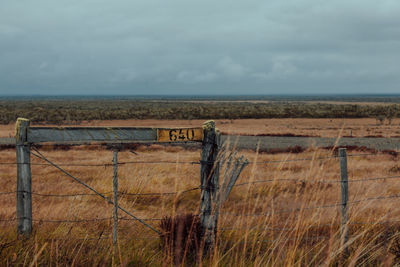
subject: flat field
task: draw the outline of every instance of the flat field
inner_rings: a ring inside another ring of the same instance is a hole
[[[300,118],[282,118],[280,119],[246,119],[224,120],[215,120],[217,126],[223,134],[242,135],[297,135],[327,137],[349,136],[358,137],[400,137],[400,118],[393,119],[390,124],[387,120],[381,123],[375,119],[370,118],[348,119],[328,119],[324,118],[320,119]],[[115,126],[160,127],[192,127],[201,126],[205,120],[158,120],[149,119],[145,120],[105,120],[84,121],[79,124],[73,124],[73,126]],[[7,124],[5,125],[0,125],[0,137],[14,137],[14,124]]]
[[[247,157],[250,163],[245,169],[221,211],[217,243],[214,251],[201,260],[201,264],[218,266],[313,265],[335,265],[341,262],[347,265],[391,265],[400,262],[400,238],[398,234],[400,215],[398,201],[400,194],[400,167],[397,153],[378,153],[368,154],[358,151],[348,151],[349,189],[349,242],[346,254],[340,239],[340,169],[336,151],[314,149],[299,153],[286,153],[270,154],[244,150],[239,152]],[[152,266],[173,265],[172,245],[163,246],[158,234],[121,212],[118,231],[118,247],[114,249],[112,243],[112,206],[72,179],[36,157],[32,157],[33,221],[34,233],[28,241],[16,235],[15,208],[16,173],[15,150],[7,149],[0,154],[0,228],[0,261],[2,266],[13,265],[97,265]],[[191,213],[198,214],[200,200],[199,179],[200,150],[153,145],[149,147],[135,147],[133,153],[128,150],[119,152],[119,204],[156,229],[160,230],[160,218]],[[39,149],[43,155],[97,190],[112,198],[112,151],[95,146],[83,146],[60,150],[45,146]],[[304,134],[308,131],[296,129],[301,121],[308,128],[319,126],[323,129],[333,123],[337,134],[343,120],[322,121],[306,120],[273,120],[239,121],[238,133],[266,133],[266,124],[274,125],[276,132],[284,125],[291,125],[294,134]],[[200,125],[202,121],[171,121],[166,121],[161,126],[178,126]],[[196,258],[188,247],[183,246],[187,251],[183,265],[193,266]],[[216,123],[222,131],[228,131],[236,122],[220,121]],[[374,120],[356,120],[358,127],[373,126]],[[112,125],[138,125],[139,121],[115,121]],[[154,126],[158,121],[141,121],[141,126]],[[334,135],[334,129],[327,129],[322,133]],[[89,125],[105,125],[105,122],[93,122]]]

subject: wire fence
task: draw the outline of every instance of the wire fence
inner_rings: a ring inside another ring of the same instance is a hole
[[[9,191],[0,192],[0,196],[8,196],[20,193],[29,193],[34,196],[43,197],[65,198],[87,196],[99,196],[105,200],[110,204],[113,204],[109,196],[113,194],[113,191],[103,192],[99,192],[79,179],[60,167],[103,167],[114,166],[113,163],[79,164],[81,163],[55,163],[49,160],[35,147],[32,155],[46,163],[33,162],[29,165],[46,167],[51,166],[56,168],[82,185],[94,193],[75,192],[77,193],[56,194],[43,192]],[[304,206],[287,209],[275,209],[270,212],[246,213],[222,212],[219,214],[223,216],[246,217],[269,216],[276,214],[283,213],[292,213],[310,210],[337,208],[343,206],[343,203],[327,203],[327,204],[312,206]],[[282,183],[287,182],[304,183],[327,184],[339,184],[343,182],[339,180],[320,179],[278,178],[271,177],[270,179],[262,179],[239,183],[235,184],[234,187],[248,186],[266,183]],[[165,192],[137,192],[117,191],[120,197],[124,196],[147,197],[157,196],[161,197],[168,196],[180,195],[195,191],[199,191],[204,188],[200,186],[177,191]],[[114,217],[104,217],[100,218],[78,218],[70,219],[54,218],[32,219],[32,222],[40,224],[45,223],[85,223],[107,221],[112,221]],[[313,161],[339,159],[337,155],[330,156],[280,160],[260,161],[248,162],[251,164],[270,164]],[[118,165],[145,164],[181,164],[200,165],[202,161],[124,161],[116,163]],[[160,235],[160,231],[145,222],[159,222],[164,218],[141,218],[134,215],[121,208],[130,217],[117,217],[121,221],[137,221],[148,227]],[[258,225],[253,227],[240,228],[230,227],[223,227],[218,230],[223,232],[230,231],[254,230],[273,231],[292,231],[294,228],[286,227],[261,227]],[[346,203],[352,205],[365,202],[396,199],[400,198],[399,194],[392,194],[353,200]],[[348,180],[348,183],[360,183],[393,179],[400,179],[400,175],[392,175],[394,176],[371,177],[367,177]],[[400,221],[393,221],[359,222],[348,222],[348,225],[375,225],[400,223]],[[346,155],[352,158],[375,157],[387,154],[365,153]],[[0,222],[5,223],[14,223],[20,218],[15,217],[11,218],[1,218]],[[316,240],[330,238],[326,236],[312,236],[306,238],[310,240],[317,239]],[[27,163],[7,162],[0,162],[0,165],[12,165],[25,164]],[[337,226],[337,224],[320,224],[314,227],[329,226]],[[263,242],[275,242],[272,240],[260,240]],[[158,239],[151,237],[149,238],[135,238],[138,239]],[[107,237],[102,237],[99,239],[110,239]]]
[[[272,179],[258,180],[254,180],[254,181],[239,183],[232,186],[236,187],[264,183],[285,182],[308,183],[324,183],[331,184],[342,183],[338,180],[328,180],[320,179],[310,180],[294,178],[283,178],[285,179],[277,178],[270,178]],[[201,190],[203,187],[194,187],[183,190],[170,192],[144,193],[133,193],[121,191],[118,191],[118,195],[139,196],[160,196],[182,194],[187,193],[193,191]],[[35,192],[29,192],[33,195],[45,197],[66,197],[89,196],[99,196],[95,193],[80,193],[58,194],[41,193]],[[368,177],[360,179],[348,180],[349,183],[355,183],[373,181],[393,179],[400,179],[400,175],[394,175],[396,176],[372,177]],[[0,192],[0,195],[10,195],[15,194],[19,192],[24,193],[29,193],[25,191],[9,191],[7,192]],[[113,190],[108,192],[99,192],[104,195],[108,195],[113,194]],[[388,197],[393,199],[393,196]]]
[[[64,197],[69,198],[67,197],[89,196],[98,196],[98,194],[94,193],[79,193],[59,194],[39,193],[35,192],[19,191],[12,191],[8,192],[0,192],[0,195],[9,195],[19,193],[29,193],[36,196],[47,197]],[[191,188],[184,190],[171,192],[149,193],[131,193],[120,191],[118,191],[118,195],[122,196],[126,195],[131,196],[159,196],[174,195],[187,193],[193,191],[199,190],[202,188],[200,187],[193,187],[195,188]],[[103,195],[108,195],[113,194],[113,190],[109,192],[98,192]]]
[[[264,164],[287,163],[295,162],[312,161],[320,161],[334,159],[338,159],[340,156],[332,155],[333,156],[317,157],[306,158],[292,159],[276,160],[264,161],[249,161],[249,164]],[[200,165],[202,161],[122,161],[117,163],[120,165],[143,164],[185,164]],[[58,166],[63,167],[111,167],[115,164],[111,163],[84,163],[86,164],[78,163],[53,163]],[[49,163],[40,163],[32,162],[28,163],[8,162],[0,162],[0,165],[24,165],[28,164],[32,166],[54,166]],[[353,158],[360,157],[364,157],[375,156],[373,157],[382,156],[387,156],[387,154],[367,153],[362,153],[358,154],[350,154],[346,156]]]
[[[300,211],[319,209],[332,208],[339,207],[343,205],[342,203],[333,203],[331,204],[316,206],[306,206],[297,208],[287,209],[279,209],[272,212],[256,213],[230,213],[228,212],[220,213],[220,215],[242,216],[246,217],[255,216],[267,216],[275,214],[284,213],[288,213]],[[69,223],[78,222],[103,221],[114,219],[112,217],[106,217],[104,218],[80,219],[71,220],[51,219],[34,219],[31,221],[38,222],[61,223],[67,222]],[[349,201],[348,204],[355,204],[368,201],[387,200],[400,198],[400,195],[390,195],[388,196],[382,196],[366,198],[357,200]],[[141,220],[146,221],[159,221],[164,218],[140,218]],[[118,220],[133,220],[131,221],[138,220],[134,218],[119,217]],[[1,220],[0,221],[12,221],[17,219],[15,218],[11,219]],[[389,222],[390,221],[378,222],[381,223]],[[370,224],[375,224],[371,222]]]

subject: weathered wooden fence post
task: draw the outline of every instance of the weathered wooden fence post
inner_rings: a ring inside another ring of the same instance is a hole
[[[32,206],[31,183],[31,176],[30,153],[30,145],[28,142],[28,134],[30,122],[28,119],[18,118],[16,125],[16,149],[17,171],[17,202],[16,206],[17,214],[17,230],[19,234],[23,234],[28,238],[32,231]]]
[[[113,220],[114,218],[113,233],[113,243],[115,247],[117,243],[117,237],[118,217],[118,151],[114,150],[113,155],[113,164],[114,168],[113,183],[113,189],[114,203]]]
[[[344,148],[340,148],[339,151],[340,164],[341,176],[341,246],[347,246],[348,239],[348,181],[347,160],[347,156],[346,149]],[[342,251],[344,256],[348,254],[348,250],[347,247]]]
[[[220,133],[216,130],[214,121],[208,121],[203,124],[204,137],[202,145],[201,158],[201,168],[200,172],[201,186],[200,221],[203,229],[205,251],[213,247],[217,230],[217,224],[218,216],[212,212],[213,210],[219,187],[219,166],[216,162],[220,147]]]

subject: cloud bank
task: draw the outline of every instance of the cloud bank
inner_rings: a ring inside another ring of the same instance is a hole
[[[400,1],[347,0],[325,1],[310,0],[232,1],[186,1],[182,0],[166,1],[154,0],[140,1],[124,0],[111,2],[102,0],[70,1],[36,0],[5,0],[0,3],[0,94],[271,94],[296,93],[399,93],[400,75]]]

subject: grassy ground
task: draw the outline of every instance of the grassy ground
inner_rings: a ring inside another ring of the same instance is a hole
[[[332,158],[333,151],[312,149],[298,154],[260,154],[250,151],[240,151],[252,162],[242,174],[227,202],[222,209],[219,224],[218,241],[214,251],[202,260],[201,264],[217,266],[314,265],[336,265],[341,261],[347,265],[390,265],[400,262],[400,241],[398,234],[400,211],[397,204],[400,193],[400,179],[392,178],[359,182],[355,180],[373,177],[399,176],[400,170],[397,156],[385,154],[363,155],[349,158],[349,187],[350,202],[383,196],[393,196],[393,198],[357,202],[350,205],[350,243],[347,256],[343,256],[343,247],[340,243],[339,225],[340,221],[339,211],[340,193],[338,158]],[[118,248],[114,250],[111,237],[112,225],[112,206],[98,197],[90,195],[56,197],[52,196],[33,195],[34,232],[31,239],[27,240],[17,236],[15,222],[11,221],[15,216],[15,194],[0,195],[0,260],[2,265],[97,265],[152,266],[172,265],[171,255],[161,245],[158,235],[134,220],[120,220]],[[119,168],[119,191],[130,194],[121,195],[119,202],[122,206],[157,229],[160,229],[160,218],[188,213],[198,213],[200,194],[198,189],[185,193],[181,191],[199,186],[199,165],[190,163],[199,160],[199,151],[186,150],[176,147],[138,147],[135,154],[125,151],[119,153],[119,162],[138,161],[142,163],[122,164]],[[71,179],[50,166],[32,165],[32,192],[42,194],[71,195],[90,192]],[[41,147],[41,152],[52,161],[62,164],[110,164],[113,152],[83,145],[67,151]],[[64,166],[65,169],[100,191],[111,197],[113,171],[111,166]],[[16,166],[12,165],[0,165],[0,192],[11,192],[16,190]],[[0,162],[15,162],[15,150],[3,150],[0,156]],[[128,195],[139,193],[161,193],[182,192],[177,194],[163,195]],[[195,261],[188,255],[184,264],[192,265]],[[43,163],[38,159],[32,158],[34,164]],[[362,152],[353,151],[349,154],[358,154]],[[129,218],[124,214],[119,215],[124,218]],[[162,161],[169,163],[153,163]]]

